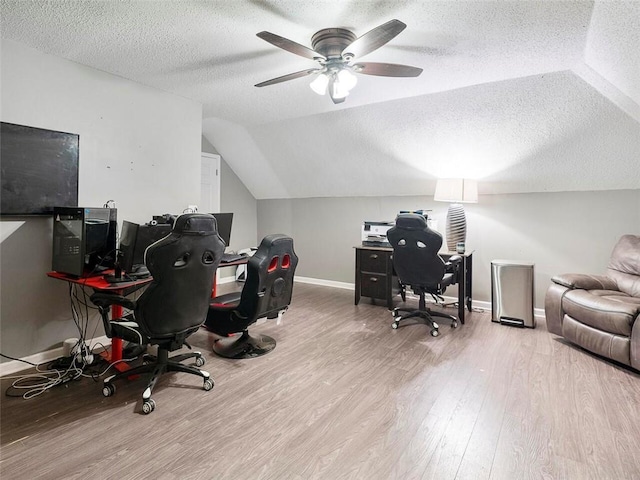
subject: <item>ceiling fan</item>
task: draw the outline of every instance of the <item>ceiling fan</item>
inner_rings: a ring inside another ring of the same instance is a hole
[[[351,63],[354,59],[359,58],[383,46],[405,29],[406,25],[401,21],[394,19],[383,24],[358,37],[346,28],[328,28],[317,31],[311,38],[312,49],[280,36],[266,31],[258,33],[258,37],[280,48],[303,57],[318,61],[320,68],[311,68],[275,78],[256,84],[256,87],[268,86],[311,75],[318,75],[310,86],[317,94],[324,95],[327,91],[335,104],[344,102],[346,97],[358,81],[354,73],[378,76],[397,77],[418,77],[423,69],[411,66],[387,63],[365,62]]]

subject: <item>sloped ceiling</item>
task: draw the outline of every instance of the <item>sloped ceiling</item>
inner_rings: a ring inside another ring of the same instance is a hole
[[[640,188],[640,15],[640,2],[501,1],[315,0],[176,2],[86,1],[30,2],[2,0],[2,36],[33,48],[199,101],[204,106],[203,135],[213,144],[257,199],[363,195],[432,194],[437,177],[465,176],[479,179],[480,193],[502,193]],[[310,35],[324,27],[347,27],[359,35],[393,18],[403,21],[408,28],[390,42],[363,60],[406,64],[424,68],[423,75],[412,80],[362,76],[345,103],[338,106],[309,90],[309,78],[256,89],[257,82],[315,66],[314,62],[276,48],[254,36],[264,29],[310,47]]]

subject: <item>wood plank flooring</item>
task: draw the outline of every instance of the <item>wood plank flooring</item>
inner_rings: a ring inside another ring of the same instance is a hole
[[[296,284],[292,306],[279,326],[272,321],[250,328],[277,338],[277,348],[266,356],[242,361],[219,358],[210,351],[215,336],[203,330],[190,337],[194,348],[203,351],[216,387],[205,393],[200,379],[182,374],[167,374],[155,389],[156,410],[148,416],[139,413],[142,381],[119,382],[115,396],[103,398],[100,384],[88,379],[68,383],[30,400],[3,396],[9,380],[2,380],[0,439],[1,447],[0,475],[5,479],[117,478],[122,479],[567,479],[640,479],[640,375],[594,356],[548,333],[543,321],[533,331],[492,324],[488,313],[472,312],[457,330],[441,322],[441,336],[432,338],[426,325],[407,325],[392,331],[390,312],[365,300],[354,307],[352,291]]]

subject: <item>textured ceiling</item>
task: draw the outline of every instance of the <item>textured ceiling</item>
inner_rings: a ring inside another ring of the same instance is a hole
[[[534,1],[405,1],[340,0],[305,2],[296,0],[156,1],[83,1],[32,2],[2,0],[2,36],[46,52],[198,101],[204,106],[203,132],[257,198],[399,194],[432,194],[435,177],[465,174],[480,179],[480,191],[486,193],[640,188],[640,2]],[[391,42],[363,58],[368,61],[410,64],[424,69],[422,76],[405,80],[359,75],[359,82],[344,104],[338,105],[310,91],[308,78],[256,89],[254,83],[315,66],[314,62],[273,47],[254,35],[264,29],[308,46],[313,32],[325,27],[347,27],[359,35],[395,17],[406,23],[408,27]]]

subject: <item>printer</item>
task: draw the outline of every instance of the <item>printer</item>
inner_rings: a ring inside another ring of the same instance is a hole
[[[394,226],[394,222],[388,221],[364,221],[362,225],[361,238],[363,246],[369,246],[390,247],[390,244],[387,239],[387,231]]]

